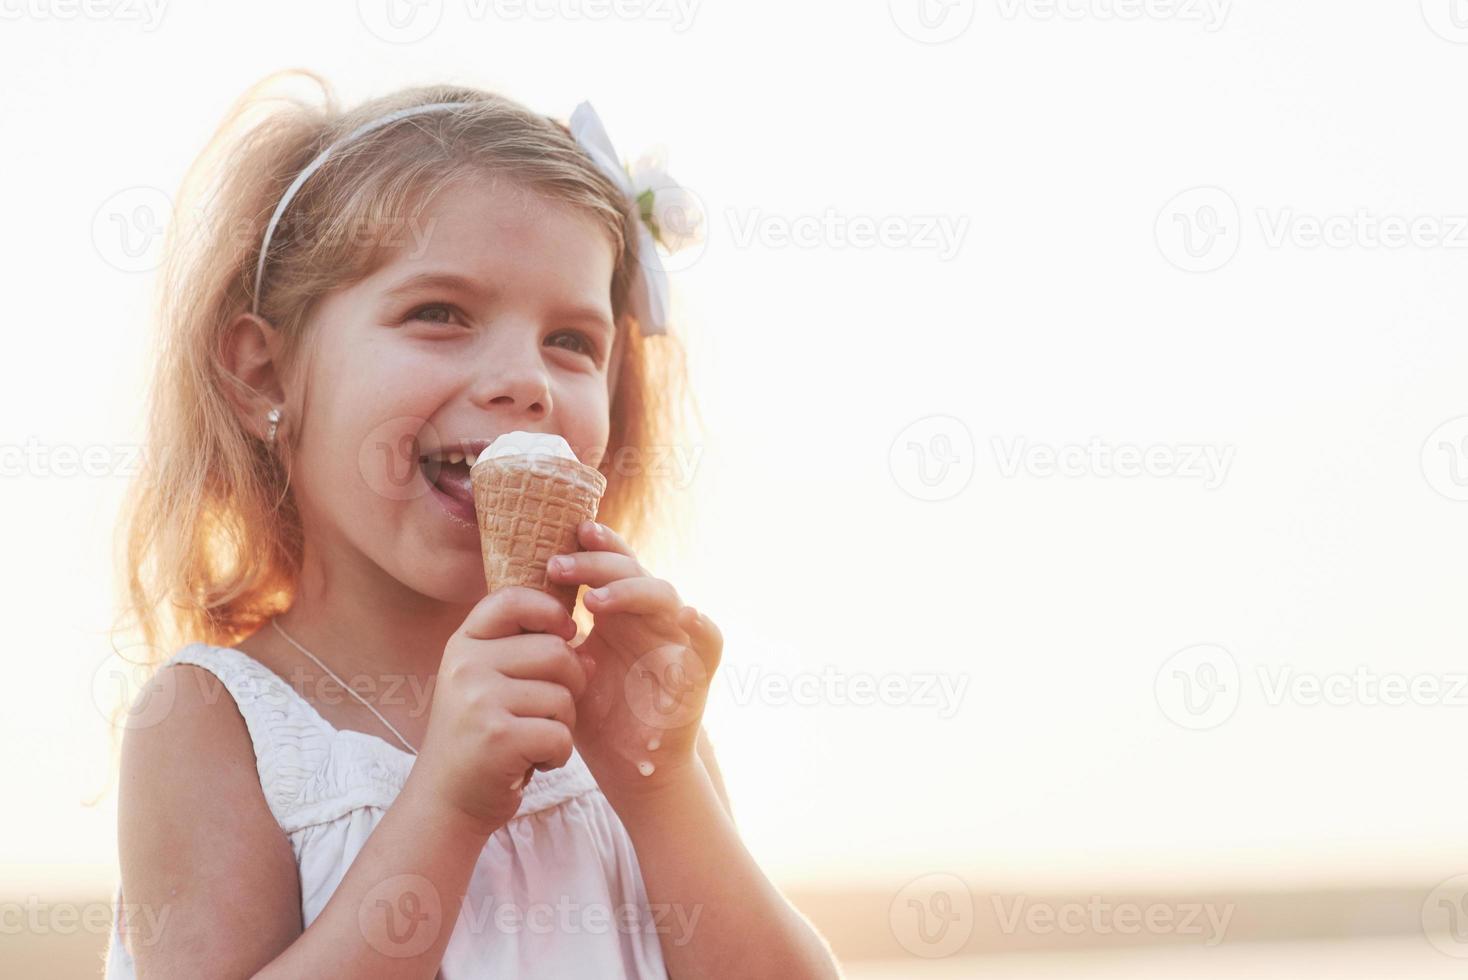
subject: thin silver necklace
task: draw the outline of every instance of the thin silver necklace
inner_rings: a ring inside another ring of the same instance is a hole
[[[318,658],[284,631],[284,630],[272,616],[271,623],[279,634],[315,664],[349,694],[370,711],[402,744],[408,752],[416,756],[418,752],[387,719],[370,703],[340,678]]]

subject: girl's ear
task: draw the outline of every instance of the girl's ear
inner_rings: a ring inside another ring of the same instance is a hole
[[[265,440],[268,423],[266,416],[270,409],[284,406],[285,396],[277,361],[281,347],[280,333],[265,320],[253,314],[241,313],[228,327],[221,338],[218,353],[221,365],[231,382],[227,394],[243,426]]]

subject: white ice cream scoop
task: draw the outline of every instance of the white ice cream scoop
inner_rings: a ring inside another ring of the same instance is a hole
[[[502,434],[481,452],[475,461],[476,463],[488,459],[531,454],[555,456],[572,460],[578,460],[569,444],[562,436],[552,433],[538,433],[519,430]]]

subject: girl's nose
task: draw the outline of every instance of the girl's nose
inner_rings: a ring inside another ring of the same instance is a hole
[[[549,414],[551,407],[549,379],[536,336],[505,339],[484,353],[476,366],[478,376],[474,388],[473,401],[479,406],[522,413],[531,418],[540,419]]]

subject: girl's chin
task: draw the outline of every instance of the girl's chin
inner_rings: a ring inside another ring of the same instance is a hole
[[[487,591],[482,566],[477,558],[472,564],[454,561],[436,565],[431,568],[418,568],[408,573],[408,578],[404,583],[414,591],[438,602],[451,605],[471,606],[483,599]]]

